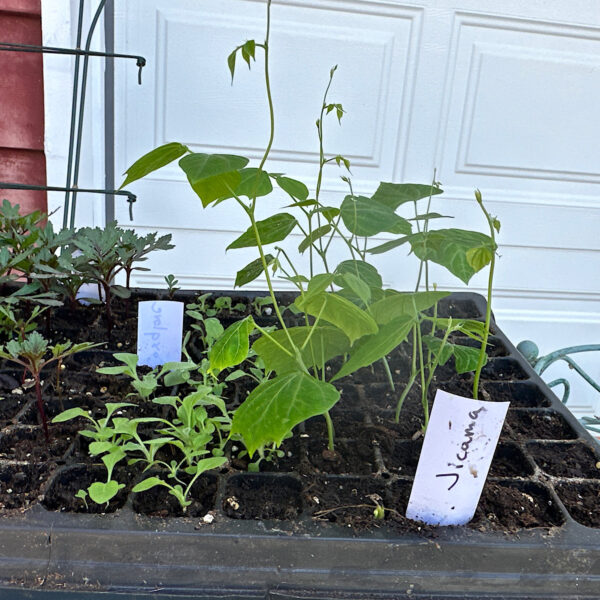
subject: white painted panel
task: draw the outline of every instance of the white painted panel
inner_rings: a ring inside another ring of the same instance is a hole
[[[454,21],[437,157],[441,181],[464,190],[473,185],[495,189],[507,196],[516,191],[524,198],[553,199],[555,194],[579,203],[584,197],[597,208],[598,202],[594,183],[598,182],[598,150],[595,141],[600,133],[600,124],[592,100],[600,86],[600,29],[476,14],[458,13]]]
[[[473,96],[471,113],[465,118],[468,124],[463,132],[457,170],[467,173],[497,173],[515,177],[536,176],[578,180],[589,178],[597,183],[600,173],[600,152],[597,142],[600,132],[600,123],[595,105],[589,100],[600,86],[600,56],[512,47],[508,48],[477,44],[474,49],[474,60],[477,64],[476,82],[469,93]]]

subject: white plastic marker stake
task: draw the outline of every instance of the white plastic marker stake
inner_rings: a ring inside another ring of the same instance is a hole
[[[138,304],[138,330],[137,351],[139,359],[138,364],[154,367],[170,362],[181,361],[183,322],[183,303],[171,301],[145,301]]]
[[[486,479],[510,402],[487,402],[460,397],[438,389],[425,437],[406,513],[408,518],[434,525],[460,525],[468,523],[473,517]]]

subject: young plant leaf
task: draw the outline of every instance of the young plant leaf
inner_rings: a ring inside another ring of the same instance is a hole
[[[275,177],[276,182],[279,187],[293,198],[302,201],[306,201],[308,198],[309,191],[306,185],[300,181],[280,175]]]
[[[244,268],[237,272],[234,287],[241,287],[253,281],[264,272],[263,262],[261,258],[259,258],[246,265]],[[275,259],[270,253],[265,256],[267,267],[271,265]]]
[[[372,199],[377,201],[385,205],[395,211],[399,206],[408,202],[414,202],[423,198],[427,198],[431,195],[437,195],[443,193],[443,190],[438,187],[429,185],[402,183],[403,184],[381,182]]]
[[[316,275],[312,277],[308,283],[307,290],[304,299],[307,300],[322,293],[324,291],[331,286],[335,278],[335,275],[328,273],[322,273]]]
[[[158,485],[166,485],[160,478],[156,477],[150,477],[138,483],[131,491],[136,493],[145,491],[154,487]]]
[[[466,257],[468,264],[472,267],[475,272],[477,272],[482,269],[491,262],[492,258],[492,254],[491,250],[487,247],[481,247],[477,248],[472,248],[466,251]]]
[[[371,288],[383,288],[383,281],[381,276],[375,267],[366,262],[358,260],[347,260],[340,263],[336,268],[334,272],[336,276],[334,283],[341,286],[341,278],[337,277],[349,273],[353,274],[365,283]]]
[[[122,189],[129,184],[144,177],[150,173],[166,165],[179,158],[190,151],[188,147],[182,144],[174,142],[166,144],[155,149],[144,155],[130,166],[125,173],[127,177],[118,189]]]
[[[245,167],[250,162],[247,158],[235,155],[194,153],[186,156],[179,161],[179,165],[186,175],[191,186],[202,201],[203,207],[207,207],[210,203],[224,196],[231,197],[231,192],[241,183],[241,176],[239,170]]]
[[[346,273],[341,276],[341,287],[353,293],[355,297],[359,299],[367,307],[371,301],[371,289],[364,281],[352,273]]]
[[[427,347],[436,357],[439,361],[439,365],[444,365],[453,355],[453,344],[448,342],[444,343],[441,339],[431,335],[427,335],[422,338],[424,343]]]
[[[261,244],[262,245],[278,242],[286,238],[289,233],[293,230],[297,223],[296,219],[291,215],[287,213],[279,213],[256,223]],[[230,244],[226,250],[248,247],[258,246],[254,230],[251,226],[250,228]]]
[[[415,321],[411,316],[403,316],[389,322],[385,327],[380,329],[377,333],[363,338],[350,350],[350,357],[331,380],[332,382],[353,372],[362,367],[370,365],[385,356],[400,344],[405,341],[412,328]]]
[[[340,209],[336,207],[325,206],[318,208],[315,212],[321,213],[327,220],[330,224],[340,213]]]
[[[373,236],[382,232],[390,232],[398,234],[410,234],[412,230],[410,223],[405,219],[395,214],[394,210],[379,202],[362,196],[355,196],[347,195],[343,202],[340,209],[343,222],[347,229],[352,233],[358,236],[365,237]]]
[[[301,349],[301,357],[304,365],[313,365],[322,366],[333,357],[345,354],[350,348],[350,344],[346,335],[338,327],[324,326],[300,326],[288,328],[288,332],[295,346]],[[252,348],[262,359],[267,370],[275,371],[279,375],[289,372],[297,371],[301,369],[294,355],[294,350],[291,346],[285,331],[279,329],[261,337],[253,344]],[[306,341],[310,334],[310,338],[307,344]],[[282,347],[289,352],[283,351]]]
[[[433,306],[440,300],[449,295],[449,292],[441,292],[436,291],[424,292],[401,293],[393,291],[389,291],[385,297],[378,301],[372,304],[369,308],[370,313],[378,324],[384,325],[397,318],[407,315],[416,318],[418,313],[424,311]]]
[[[235,189],[236,196],[245,196],[251,199],[268,195],[274,190],[268,173],[264,171],[260,171],[256,168],[244,168],[239,171],[241,177],[241,181]],[[227,198],[232,197],[231,194],[226,194]]]
[[[374,247],[367,250],[368,253],[373,254],[381,254],[400,246],[410,241],[410,236],[406,236],[395,240],[391,240],[380,245]]]
[[[88,489],[89,496],[96,504],[106,504],[117,495],[120,489],[124,488],[125,485],[114,480],[111,480],[105,483],[101,482],[95,482],[90,485]]]
[[[229,70],[231,74],[231,81],[233,85],[233,83],[235,68],[236,60],[237,48],[229,54],[227,60]]]
[[[315,317],[321,314],[321,319],[334,325],[344,332],[352,344],[362,336],[378,332],[378,325],[369,314],[348,300],[334,293],[326,292],[316,294],[297,299],[295,303],[299,309]]]
[[[436,212],[429,212],[431,213],[420,214],[408,219],[410,221],[419,221],[435,219],[444,218],[455,218],[450,216],[440,214]]]
[[[278,447],[295,426],[309,418],[326,412],[332,408],[339,399],[341,393],[332,385],[318,380],[303,372],[298,371],[278,376],[261,384],[254,389],[240,407],[235,411],[230,434],[241,434],[250,457],[260,448],[272,442]]]
[[[255,325],[251,315],[242,320],[235,322],[227,328],[219,340],[217,340],[209,352],[210,369],[213,373],[215,370],[219,371],[229,367],[235,366],[247,358],[249,349],[249,336]]]
[[[75,408],[68,409],[62,412],[56,416],[52,419],[52,423],[61,423],[79,417],[90,418],[90,416],[86,411],[79,407],[73,407]]]
[[[411,247],[416,256],[422,260],[429,260],[443,266],[451,273],[467,284],[477,270],[468,261],[467,252],[474,248],[488,248],[490,252],[495,251],[492,240],[489,236],[478,232],[459,229],[443,229],[427,232],[416,233],[410,236]]]
[[[302,253],[307,249],[317,240],[327,234],[331,231],[331,225],[327,224],[314,230],[302,240],[298,247],[298,252]]]
[[[460,374],[476,370],[479,358],[479,348],[474,348],[458,344],[453,344],[453,352],[455,359],[455,368],[457,373]],[[484,366],[487,362],[487,353],[484,359]]]
[[[249,70],[251,66],[250,61],[251,59],[255,60],[255,40],[248,40],[242,45],[241,49],[242,57],[247,63]]]

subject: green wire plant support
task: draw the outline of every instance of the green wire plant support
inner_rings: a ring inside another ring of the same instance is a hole
[[[82,139],[89,61],[91,56],[109,59],[120,58],[135,59],[138,70],[138,84],[141,84],[141,74],[147,60],[141,56],[108,52],[99,52],[90,50],[91,42],[99,20],[108,0],[100,0],[92,19],[85,40],[85,46],[81,48],[83,36],[83,20],[86,0],[79,0],[78,20],[76,42],[76,48],[64,48],[0,42],[0,51],[22,52],[67,55],[75,55],[68,156],[66,182],[65,186],[43,186],[9,182],[0,182],[0,189],[38,190],[45,191],[65,191],[63,214],[63,229],[74,229],[78,193],[101,194],[107,196],[120,195],[126,197],[129,204],[129,218],[133,220],[132,204],[136,201],[136,196],[130,192],[110,189],[79,188],[79,173],[82,148]]]

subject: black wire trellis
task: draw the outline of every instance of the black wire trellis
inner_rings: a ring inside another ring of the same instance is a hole
[[[141,56],[109,52],[90,51],[93,35],[107,0],[100,0],[89,27],[86,37],[85,46],[81,48],[83,33],[83,23],[85,0],[79,0],[79,5],[76,48],[64,48],[0,42],[0,51],[7,51],[70,55],[75,56],[68,156],[66,182],[66,186],[42,186],[8,182],[0,182],[0,189],[6,189],[52,191],[65,191],[63,214],[63,228],[74,228],[78,193],[102,194],[106,196],[118,195],[125,196],[129,204],[129,216],[133,221],[133,204],[136,200],[136,196],[130,192],[119,190],[80,188],[78,184],[84,119],[89,57],[94,57],[135,59],[138,70],[138,83],[141,84],[142,69],[146,64],[146,59]]]

